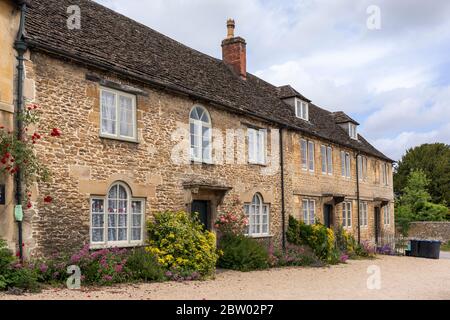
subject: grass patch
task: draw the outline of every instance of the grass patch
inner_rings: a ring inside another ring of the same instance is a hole
[[[449,241],[446,243],[441,244],[441,251],[445,251],[450,252],[450,241]]]

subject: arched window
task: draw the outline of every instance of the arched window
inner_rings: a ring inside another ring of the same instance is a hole
[[[93,197],[91,200],[91,243],[97,245],[104,245],[109,246],[120,245],[124,246],[138,244],[142,242],[143,236],[144,200],[140,199],[133,199],[129,187],[123,183],[117,182],[111,186],[106,197]]]
[[[244,207],[245,214],[247,215],[249,222],[247,230],[247,234],[251,236],[261,236],[269,234],[269,206],[263,203],[263,198],[258,192],[253,196],[251,204],[245,204]]]
[[[211,162],[211,142],[212,138],[211,127],[211,120],[208,111],[204,108],[200,106],[195,106],[190,113],[190,147],[191,160],[198,162]]]

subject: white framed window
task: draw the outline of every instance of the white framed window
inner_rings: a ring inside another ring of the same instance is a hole
[[[308,103],[297,98],[295,100],[295,109],[296,117],[300,118],[306,121],[309,121],[309,105]]]
[[[348,125],[349,127],[348,128],[349,136],[353,139],[357,140],[357,126],[353,123],[349,122]]]
[[[385,225],[389,225],[390,223],[390,205],[388,204],[383,207],[383,217],[384,223]]]
[[[307,170],[308,168],[308,152],[307,148],[308,144],[306,140],[305,139],[301,139],[301,165],[303,170]]]
[[[309,225],[313,225],[315,222],[315,200],[305,199],[303,200],[302,201],[302,206],[303,220],[305,224]]]
[[[367,225],[368,227],[368,203],[366,202],[360,202],[360,209],[359,207],[360,213],[360,226],[366,227]]]
[[[190,153],[192,161],[197,162],[211,163],[212,155],[212,129],[211,120],[210,116],[208,112],[204,107],[200,106],[194,106],[191,111],[189,116],[190,130]]]
[[[381,163],[381,169],[380,171],[381,177],[380,181],[381,180],[382,185],[388,186],[389,184],[389,165],[386,163]]]
[[[266,130],[262,129],[256,130],[258,129],[248,128],[248,162],[254,164],[266,164]]]
[[[351,178],[351,161],[350,154],[346,152],[342,151],[341,152],[341,173],[342,177]]]
[[[359,179],[360,181],[364,181],[367,180],[367,165],[368,167],[367,157],[362,155],[358,155],[357,159],[358,163],[358,171]]]
[[[332,162],[332,149],[333,148],[322,145],[321,148],[321,155],[322,173],[325,174],[332,175],[333,171]]]
[[[137,141],[136,108],[136,96],[119,91],[107,88],[101,88],[100,92],[101,98],[100,97],[101,110],[100,123],[100,136],[105,137],[131,141]]]
[[[352,224],[352,202],[343,202],[342,205],[342,226],[345,228],[351,228]]]
[[[132,198],[129,188],[120,181],[112,185],[105,197],[91,197],[91,228],[90,237],[92,246],[106,247],[115,246],[129,246],[138,245],[143,243],[143,233],[144,219],[145,203],[144,199],[138,199]]]
[[[315,157],[314,152],[314,144],[312,141],[308,141],[308,168],[310,172],[314,172],[315,166],[314,162]]]
[[[262,196],[257,192],[253,197],[251,203],[244,205],[244,211],[249,221],[246,232],[246,235],[253,236],[265,236],[269,235],[269,205],[264,203]]]

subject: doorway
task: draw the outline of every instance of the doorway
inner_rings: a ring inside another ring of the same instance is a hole
[[[375,217],[374,215],[375,237],[375,243],[378,244],[379,244],[380,231],[380,207],[375,207],[374,213]]]
[[[333,225],[333,206],[329,204],[325,204],[324,207],[324,224],[327,228],[331,228]]]
[[[198,217],[200,221],[204,226],[206,230],[211,230],[210,226],[209,211],[210,206],[209,201],[199,200],[194,200],[191,205],[191,213],[198,213]]]

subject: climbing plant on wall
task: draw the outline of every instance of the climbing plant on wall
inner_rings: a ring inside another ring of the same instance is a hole
[[[40,107],[36,104],[28,104],[23,112],[18,115],[19,119],[23,122],[20,138],[17,133],[0,125],[0,171],[4,173],[13,176],[17,174],[21,175],[23,182],[25,186],[26,196],[24,201],[26,208],[31,208],[31,186],[33,182],[44,182],[49,180],[49,171],[47,167],[39,161],[35,147],[37,142],[42,139],[60,137],[61,131],[57,128],[53,128],[49,134],[42,134],[38,132],[39,112]],[[48,194],[42,199],[47,203],[53,200]]]

